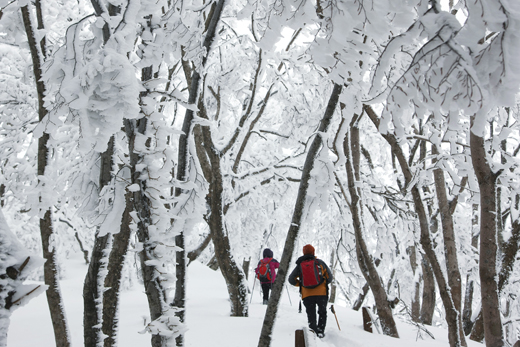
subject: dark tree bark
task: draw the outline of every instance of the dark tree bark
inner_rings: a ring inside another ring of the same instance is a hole
[[[428,259],[421,253],[421,262],[423,286],[422,303],[420,313],[420,320],[423,324],[432,325],[436,302],[436,285],[434,276]],[[432,202],[429,202],[427,206],[428,210],[428,214],[430,217],[430,231],[433,236],[438,233],[438,222],[436,217],[432,217],[433,211]],[[426,167],[425,159],[427,154],[427,145],[425,141],[420,141],[419,145],[420,151],[420,155],[419,160],[424,163],[423,168],[424,170]],[[422,188],[427,195],[431,192],[427,186]],[[410,161],[408,165],[412,165]],[[422,127],[421,132],[422,134]]]
[[[470,339],[474,341],[482,342],[484,339],[484,324],[482,315],[482,311],[479,311],[479,312],[471,330]]]
[[[446,184],[443,170],[437,167],[433,172],[440,214],[441,216],[441,223],[443,234],[445,253],[445,259],[447,266],[448,282],[450,286],[455,307],[461,313],[461,304],[462,290],[461,277],[459,269],[455,234],[452,215],[450,211],[449,204],[446,192]],[[432,147],[432,154],[437,155],[440,153],[439,152],[434,144]]]
[[[248,279],[249,270],[250,268],[251,258],[249,257],[248,259],[244,258],[242,265],[242,269],[244,274],[245,274],[246,282]]]
[[[463,315],[462,320],[463,318],[463,330],[465,335],[470,334],[473,326],[473,323],[471,319],[472,313],[472,305],[474,289],[474,281],[470,279],[470,277],[468,274],[467,279],[466,291],[465,295]]]
[[[442,301],[445,309],[446,319],[448,326],[448,338],[451,347],[457,347],[462,345],[460,333],[459,314],[455,307],[451,294],[451,290],[445,278],[439,261],[435,252],[429,228],[429,221],[420,191],[420,187],[416,184],[410,187],[407,186],[412,181],[413,177],[412,173],[400,146],[396,138],[392,134],[388,133],[382,135],[390,145],[400,164],[405,180],[405,187],[408,187],[411,191],[416,213],[418,218],[421,232],[420,239],[421,244],[426,256],[430,263],[438,285]],[[379,119],[373,110],[370,106],[365,105],[364,109],[367,113],[376,127],[379,128]]]
[[[322,147],[323,141],[319,133],[327,132],[342,90],[342,86],[335,84],[317,134],[312,143],[307,154],[303,169],[294,211],[288,233],[286,239],[277,275],[277,281],[275,281],[265,315],[258,346],[261,347],[269,347],[271,343],[271,336],[282,292],[287,276],[296,241],[303,218],[303,213],[305,205],[310,178],[310,173],[314,166],[315,159]]]
[[[141,134],[145,134],[147,121],[144,117],[138,120],[125,120],[125,127],[126,131],[129,136],[132,183],[139,183],[140,189],[132,193],[133,207],[138,216],[137,229],[137,235],[139,242],[143,244],[143,249],[139,254],[141,268],[145,290],[147,297],[151,321],[153,321],[160,317],[163,313],[163,307],[166,302],[166,294],[160,280],[157,267],[148,262],[155,259],[153,254],[155,246],[150,240],[151,240],[148,228],[151,224],[151,203],[146,195],[146,180],[141,180],[140,173],[136,169],[136,164],[140,161],[141,157],[138,153],[134,152],[133,144],[137,133]],[[151,342],[152,347],[163,347],[169,338],[159,335],[152,335]],[[147,68],[143,70],[144,79],[151,77],[151,69]]]
[[[350,131],[347,135],[344,142],[345,151],[347,158],[346,168],[348,179],[348,186],[351,197],[351,206],[353,222],[356,240],[356,249],[358,257],[358,262],[365,278],[371,289],[375,299],[377,311],[379,316],[384,334],[395,337],[399,337],[391,309],[388,303],[388,298],[382,283],[382,281],[377,272],[376,267],[368,249],[363,236],[362,223],[362,208],[359,203],[361,199],[359,191],[354,183],[360,179],[359,166],[360,157],[359,128],[356,126],[359,116],[355,115],[352,120]],[[394,268],[391,277],[396,273]],[[388,284],[391,285],[391,279]]]
[[[70,339],[69,332],[65,316],[63,311],[64,306],[59,287],[59,279],[58,266],[55,247],[50,247],[50,240],[54,232],[52,221],[52,214],[49,207],[39,221],[43,252],[43,256],[46,261],[44,265],[44,278],[45,284],[49,286],[46,292],[47,299],[54,331],[56,345],[60,347],[70,346]],[[30,49],[38,99],[38,119],[41,123],[47,114],[47,110],[44,105],[44,99],[46,92],[46,88],[42,78],[42,59],[46,56],[45,47],[45,37],[39,42],[37,42],[29,5],[26,5],[21,8],[22,17]],[[45,176],[45,171],[48,164],[48,159],[49,151],[48,146],[49,134],[45,132],[38,140],[37,173],[39,177]],[[35,0],[35,5],[37,20],[37,29],[40,30],[44,29],[41,13],[41,4],[39,0]],[[38,184],[43,184],[40,180]]]
[[[108,289],[103,292],[103,303],[102,326],[103,334],[107,336],[104,341],[104,347],[117,346],[117,334],[119,326],[117,315],[119,311],[119,301],[120,289],[125,258],[130,244],[131,228],[130,226],[132,221],[130,214],[132,210],[132,196],[131,192],[126,192],[125,197],[125,209],[123,214],[119,233],[115,234],[112,239],[112,246],[108,260],[107,268],[108,272],[105,280],[104,287]]]
[[[211,259],[208,261],[207,266],[214,271],[220,270],[219,269],[219,267],[216,255],[213,255]]]
[[[498,292],[501,293],[504,287],[508,282],[514,266],[520,245],[520,220],[516,219],[512,225],[512,234],[503,247],[503,254],[501,268],[499,275],[498,288]],[[470,339],[475,341],[482,342],[485,336],[482,310],[478,315],[471,331]],[[515,208],[518,209],[519,205],[520,196],[515,196]]]
[[[418,278],[414,285],[413,295],[411,305],[411,317],[412,321],[416,322],[420,322],[420,307],[421,309],[420,296],[421,280],[422,279]],[[418,272],[418,268],[417,253],[415,245],[410,247],[409,247],[408,251],[409,255],[410,263],[414,276]]]
[[[211,209],[211,213],[208,219],[208,225],[209,225],[214,247],[216,259],[226,282],[231,304],[231,316],[248,316],[247,286],[245,279],[245,275],[232,256],[231,249],[224,222],[223,203],[223,180],[220,154],[213,143],[209,127],[203,126],[202,131],[205,149],[212,170],[211,181],[209,181],[209,193],[207,199]]]
[[[185,243],[183,230],[175,238],[176,246],[181,249],[176,255],[176,287],[174,297],[173,305],[178,308],[177,315],[182,323],[185,319],[186,261]],[[194,110],[187,109],[184,117],[182,129],[183,133],[179,139],[178,162],[178,166],[176,178],[181,182],[186,180],[188,176],[190,155],[188,142],[193,126]],[[210,49],[216,34],[216,29],[219,22],[224,5],[224,0],[220,0],[213,4],[206,22],[206,34],[203,44],[206,54],[203,58],[201,67],[205,66]],[[188,104],[193,105],[198,105],[199,92],[201,77],[198,71],[194,69],[192,74],[189,73],[188,67],[183,64],[185,67],[187,82],[189,86]],[[185,341],[182,334],[176,338],[176,346],[183,346]],[[182,192],[181,189],[175,189],[175,196],[179,196]],[[215,237],[212,231],[212,237]]]
[[[336,281],[332,281],[329,293],[329,303],[335,303],[336,295]],[[331,258],[329,264],[330,264],[330,268],[333,274],[334,279],[335,277],[335,272],[336,264],[337,262],[335,260],[336,256],[336,252],[334,248],[333,247],[331,254]]]
[[[135,141],[137,136],[147,136],[147,129],[148,121],[143,111],[141,117],[136,120],[125,120],[125,130],[128,138],[130,159],[131,179],[132,184],[138,184],[140,189],[130,194],[126,194],[127,203],[133,203],[133,209],[137,215],[137,236],[139,240],[143,245],[143,249],[139,254],[145,290],[147,296],[151,320],[153,321],[164,315],[164,310],[167,305],[167,295],[165,290],[158,275],[161,271],[157,266],[150,263],[149,260],[157,259],[153,256],[156,245],[152,240],[150,236],[149,226],[152,224],[151,215],[152,204],[146,193],[148,184],[146,179],[143,179],[142,173],[137,169],[137,165],[143,161],[144,155],[135,149]],[[123,216],[124,222],[128,223],[128,232],[121,236],[127,247],[130,234],[130,230],[129,226],[131,221],[130,213],[132,209],[127,206]],[[169,338],[158,334],[153,334],[151,340],[152,347],[166,346]],[[142,69],[141,80],[146,81],[150,80],[153,76],[153,72],[152,67],[147,67]],[[146,97],[147,91],[141,93],[141,98]],[[124,254],[121,254],[120,260],[124,260]]]
[[[471,131],[470,138],[471,156],[474,170],[479,184],[480,192],[480,250],[479,269],[481,284],[482,313],[486,346],[491,347],[500,347],[504,345],[504,340],[501,319],[496,265],[497,267],[497,237],[496,194],[497,174],[492,171],[491,167],[491,163],[488,162],[484,138]]]
[[[359,181],[360,148],[359,143],[359,129],[357,126],[359,116],[355,114],[350,125],[350,132],[346,134],[344,141],[344,148],[346,156],[346,169],[348,180],[348,187],[351,199],[350,205],[356,242],[356,250],[358,262],[362,273],[370,287],[374,297],[378,314],[382,328],[383,334],[397,338],[399,338],[399,336],[393,316],[392,311],[388,303],[388,298],[373,260],[364,239],[362,227],[362,214],[360,202],[360,192],[356,187],[356,181]]]
[[[108,240],[110,236],[106,235],[102,237],[96,236],[92,253],[91,258],[84,283],[83,290],[83,296],[84,312],[83,316],[84,338],[84,345],[88,347],[98,345],[99,335],[101,328],[102,327],[97,324],[102,321],[98,314],[96,301],[101,299],[101,294],[98,287],[98,276],[101,265],[101,261],[104,257],[104,251],[107,246]]]
[[[129,243],[131,230],[130,229],[131,195],[128,191],[125,195],[125,206],[119,232],[114,234],[110,233],[100,236],[98,230],[96,234],[92,256],[83,287],[84,307],[84,340],[85,346],[96,346],[104,339],[103,344],[107,347],[115,345],[118,328],[117,314],[118,310],[120,285],[124,261]],[[99,192],[114,179],[113,159],[115,144],[114,135],[109,140],[107,148],[100,156]],[[109,4],[106,9],[109,16],[114,16],[120,13],[120,7]],[[102,16],[104,10],[96,0],[91,0],[92,4],[98,17]],[[110,37],[109,25],[105,22],[103,29],[103,40],[106,44]],[[100,271],[104,266],[107,272],[106,276],[100,276]],[[105,292],[104,288],[109,288]],[[104,279],[103,283],[99,282]]]
[[[84,338],[84,342],[85,346],[96,346],[101,338],[100,334],[102,327],[101,325],[102,319],[97,308],[98,303],[102,300],[103,293],[99,291],[99,275],[102,264],[109,246],[112,242],[112,236],[110,233],[99,237],[99,228],[96,234],[94,244],[83,288],[83,294],[84,312],[83,316]],[[99,188],[100,192],[112,179],[112,167],[113,161],[112,159],[114,147],[114,137],[111,137],[108,144],[107,150],[100,155],[100,167]]]
[[[211,233],[208,233],[204,239],[199,246],[195,249],[189,252],[188,253],[187,257],[189,261],[187,265],[187,266],[192,262],[198,258],[211,242]]]
[[[426,257],[422,256],[421,264],[423,276],[423,289],[422,302],[420,316],[420,321],[424,324],[432,326],[433,321],[433,316],[435,311],[436,295],[436,284],[434,275],[429,262]]]
[[[362,290],[352,307],[353,310],[358,311],[361,307],[370,289],[369,283],[365,283],[362,288]],[[378,258],[375,261],[375,266],[378,267],[382,259]]]
[[[499,278],[498,287],[500,293],[509,281],[510,275],[512,274],[516,259],[519,250],[520,244],[520,218],[516,218],[512,224],[511,235],[507,242],[506,241],[502,247],[502,256],[501,269],[499,273]],[[515,209],[519,210],[520,200],[520,195],[515,195]]]
[[[474,288],[474,283],[470,269],[470,273],[468,273],[466,281],[466,288],[464,304],[463,315],[463,328],[465,335],[469,335],[471,333],[474,323],[471,319],[472,317],[472,308]],[[473,204],[472,207],[472,240],[471,244],[473,248],[477,249],[478,245],[479,236],[478,225],[479,225],[478,218],[479,204]]]
[[[358,311],[361,307],[368,292],[370,288],[369,284],[367,283],[366,282],[362,288],[362,291],[358,296],[352,307],[353,310]]]
[[[2,209],[5,205],[5,192],[6,188],[5,184],[0,184],[0,206]]]
[[[451,295],[455,308],[458,312],[459,326],[459,333],[461,336],[461,345],[466,346],[464,335],[462,328],[462,311],[461,307],[462,295],[462,284],[458,261],[456,241],[452,214],[446,192],[446,184],[443,170],[439,168],[435,168],[433,172],[439,209],[441,217],[441,223],[443,235],[448,285],[451,290]],[[432,154],[438,155],[439,151],[435,145],[432,145]],[[436,163],[435,159],[432,163]]]

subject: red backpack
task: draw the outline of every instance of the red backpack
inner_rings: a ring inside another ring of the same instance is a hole
[[[310,259],[300,263],[301,277],[301,285],[306,288],[314,288],[323,283],[324,279],[321,266],[319,266],[317,259]]]
[[[269,258],[265,263],[263,259],[261,259],[258,268],[257,277],[260,281],[261,282],[271,282],[272,277],[271,274],[270,263],[273,258]]]

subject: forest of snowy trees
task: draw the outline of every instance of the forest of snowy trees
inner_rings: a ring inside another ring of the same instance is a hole
[[[375,305],[384,333],[399,338],[394,316],[398,311],[419,325],[446,325],[451,346],[466,346],[469,338],[490,347],[511,346],[520,338],[519,267],[516,263],[520,239],[519,134],[520,108],[516,100],[520,84],[520,1],[514,0],[91,0],[0,0],[0,205],[5,218],[0,215],[0,346],[5,346],[10,314],[18,304],[46,290],[57,347],[71,346],[60,290],[60,270],[73,248],[83,252],[89,269],[83,285],[85,346],[116,346],[119,294],[128,283],[129,272],[137,272],[144,286],[152,321],[147,326],[152,346],[183,346],[187,266],[196,259],[220,271],[227,284],[231,316],[248,316],[249,290],[246,280],[265,246],[279,250],[280,267],[257,346],[270,346],[272,326],[287,275],[303,243],[313,243],[336,275],[332,293],[357,309],[366,301]],[[23,285],[26,279],[44,280],[46,287]],[[392,310],[388,302],[399,299],[398,310]]]

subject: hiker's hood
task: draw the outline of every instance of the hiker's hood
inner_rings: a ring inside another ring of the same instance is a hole
[[[273,251],[268,248],[267,248],[265,249],[264,249],[263,253],[263,257],[266,258],[272,258],[273,256]]]
[[[307,255],[300,256],[296,261],[297,266],[298,265],[302,262],[308,260],[314,259],[316,258],[315,256],[311,254],[307,254]]]

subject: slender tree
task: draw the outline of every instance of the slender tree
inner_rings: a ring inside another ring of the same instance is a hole
[[[52,206],[41,206],[40,229],[42,244],[43,256],[46,261],[44,267],[44,281],[49,287],[46,293],[54,331],[56,345],[61,347],[70,346],[70,336],[64,310],[64,306],[59,284],[59,266],[57,262],[57,251],[55,247],[51,247],[50,241],[54,233],[52,210]],[[35,27],[32,15],[32,11],[29,4],[21,7],[21,11],[24,25],[31,53],[32,63],[38,98],[38,121],[43,122],[48,112],[43,101],[46,95],[46,87],[42,77],[42,66],[47,55],[46,49],[45,36],[42,37],[39,42],[36,35],[36,30],[44,30],[41,2],[37,0],[34,5],[34,10],[36,13],[37,24]],[[49,134],[45,131],[38,141],[37,171],[40,186],[44,185],[46,170],[49,164]],[[40,195],[40,203],[44,202]]]
[[[502,328],[497,277],[497,259],[496,192],[497,179],[501,171],[495,172],[491,169],[491,164],[486,154],[487,150],[483,136],[472,131],[470,135],[471,155],[473,166],[478,180],[480,191],[480,251],[479,270],[481,283],[482,314],[484,326],[484,333],[487,346],[494,346],[499,347],[504,345],[504,337]]]
[[[363,229],[361,197],[360,191],[356,184],[360,179],[359,167],[360,153],[359,131],[358,124],[360,116],[355,114],[350,123],[350,129],[344,140],[345,153],[347,158],[346,163],[346,170],[348,178],[348,187],[351,199],[350,204],[356,241],[356,250],[358,262],[364,277],[369,285],[374,297],[383,332],[386,335],[399,338],[397,329],[389,303],[388,297],[376,268],[375,264],[369,251],[363,235]]]
[[[323,117],[320,123],[319,129],[308,151],[302,173],[302,178],[299,187],[298,194],[290,226],[285,243],[277,276],[278,280],[275,282],[265,315],[258,346],[261,347],[269,347],[271,343],[271,336],[275,321],[278,307],[284,284],[286,280],[290,264],[295,247],[296,240],[305,217],[305,209],[307,201],[307,192],[311,178],[311,172],[314,166],[315,160],[323,146],[323,140],[320,133],[326,133],[328,129],[337,106],[342,89],[342,85],[334,84],[332,92]]]
[[[450,346],[462,346],[460,333],[459,314],[455,307],[451,294],[451,291],[443,272],[432,243],[432,239],[429,228],[429,220],[427,216],[420,190],[417,184],[413,184],[409,188],[411,191],[415,208],[420,226],[420,238],[421,244],[427,258],[430,263],[437,282],[446,313],[446,318],[448,325],[448,334]],[[387,133],[382,135],[390,145],[398,160],[403,174],[405,178],[405,184],[407,187],[412,180],[412,173],[402,150],[397,140],[394,135]],[[364,110],[377,128],[379,128],[380,121],[372,108],[365,104]]]
[[[206,23],[208,23],[202,46],[205,51],[200,66],[196,66],[191,74],[189,68],[186,72],[189,89],[188,104],[193,105],[199,105],[199,96],[202,80],[200,70],[205,67],[211,47],[215,38],[217,27],[220,21],[225,2],[224,0],[213,3]],[[185,318],[186,274],[186,254],[184,237],[184,231],[181,229],[179,234],[175,239],[176,246],[179,247],[176,258],[177,263],[176,270],[176,286],[174,300],[173,304],[179,309],[177,315],[182,323]],[[179,139],[178,154],[178,166],[176,176],[177,180],[181,182],[187,181],[189,174],[190,156],[195,154],[190,152],[189,145],[192,132],[195,112],[192,108],[188,108],[185,114],[182,127],[182,133]],[[211,234],[214,244],[217,240],[224,238],[222,224],[219,231],[211,230]],[[177,346],[184,346],[182,334],[176,340]],[[182,193],[182,188],[176,188],[175,192],[175,196],[179,197]],[[222,206],[215,206],[215,214],[220,214]]]

